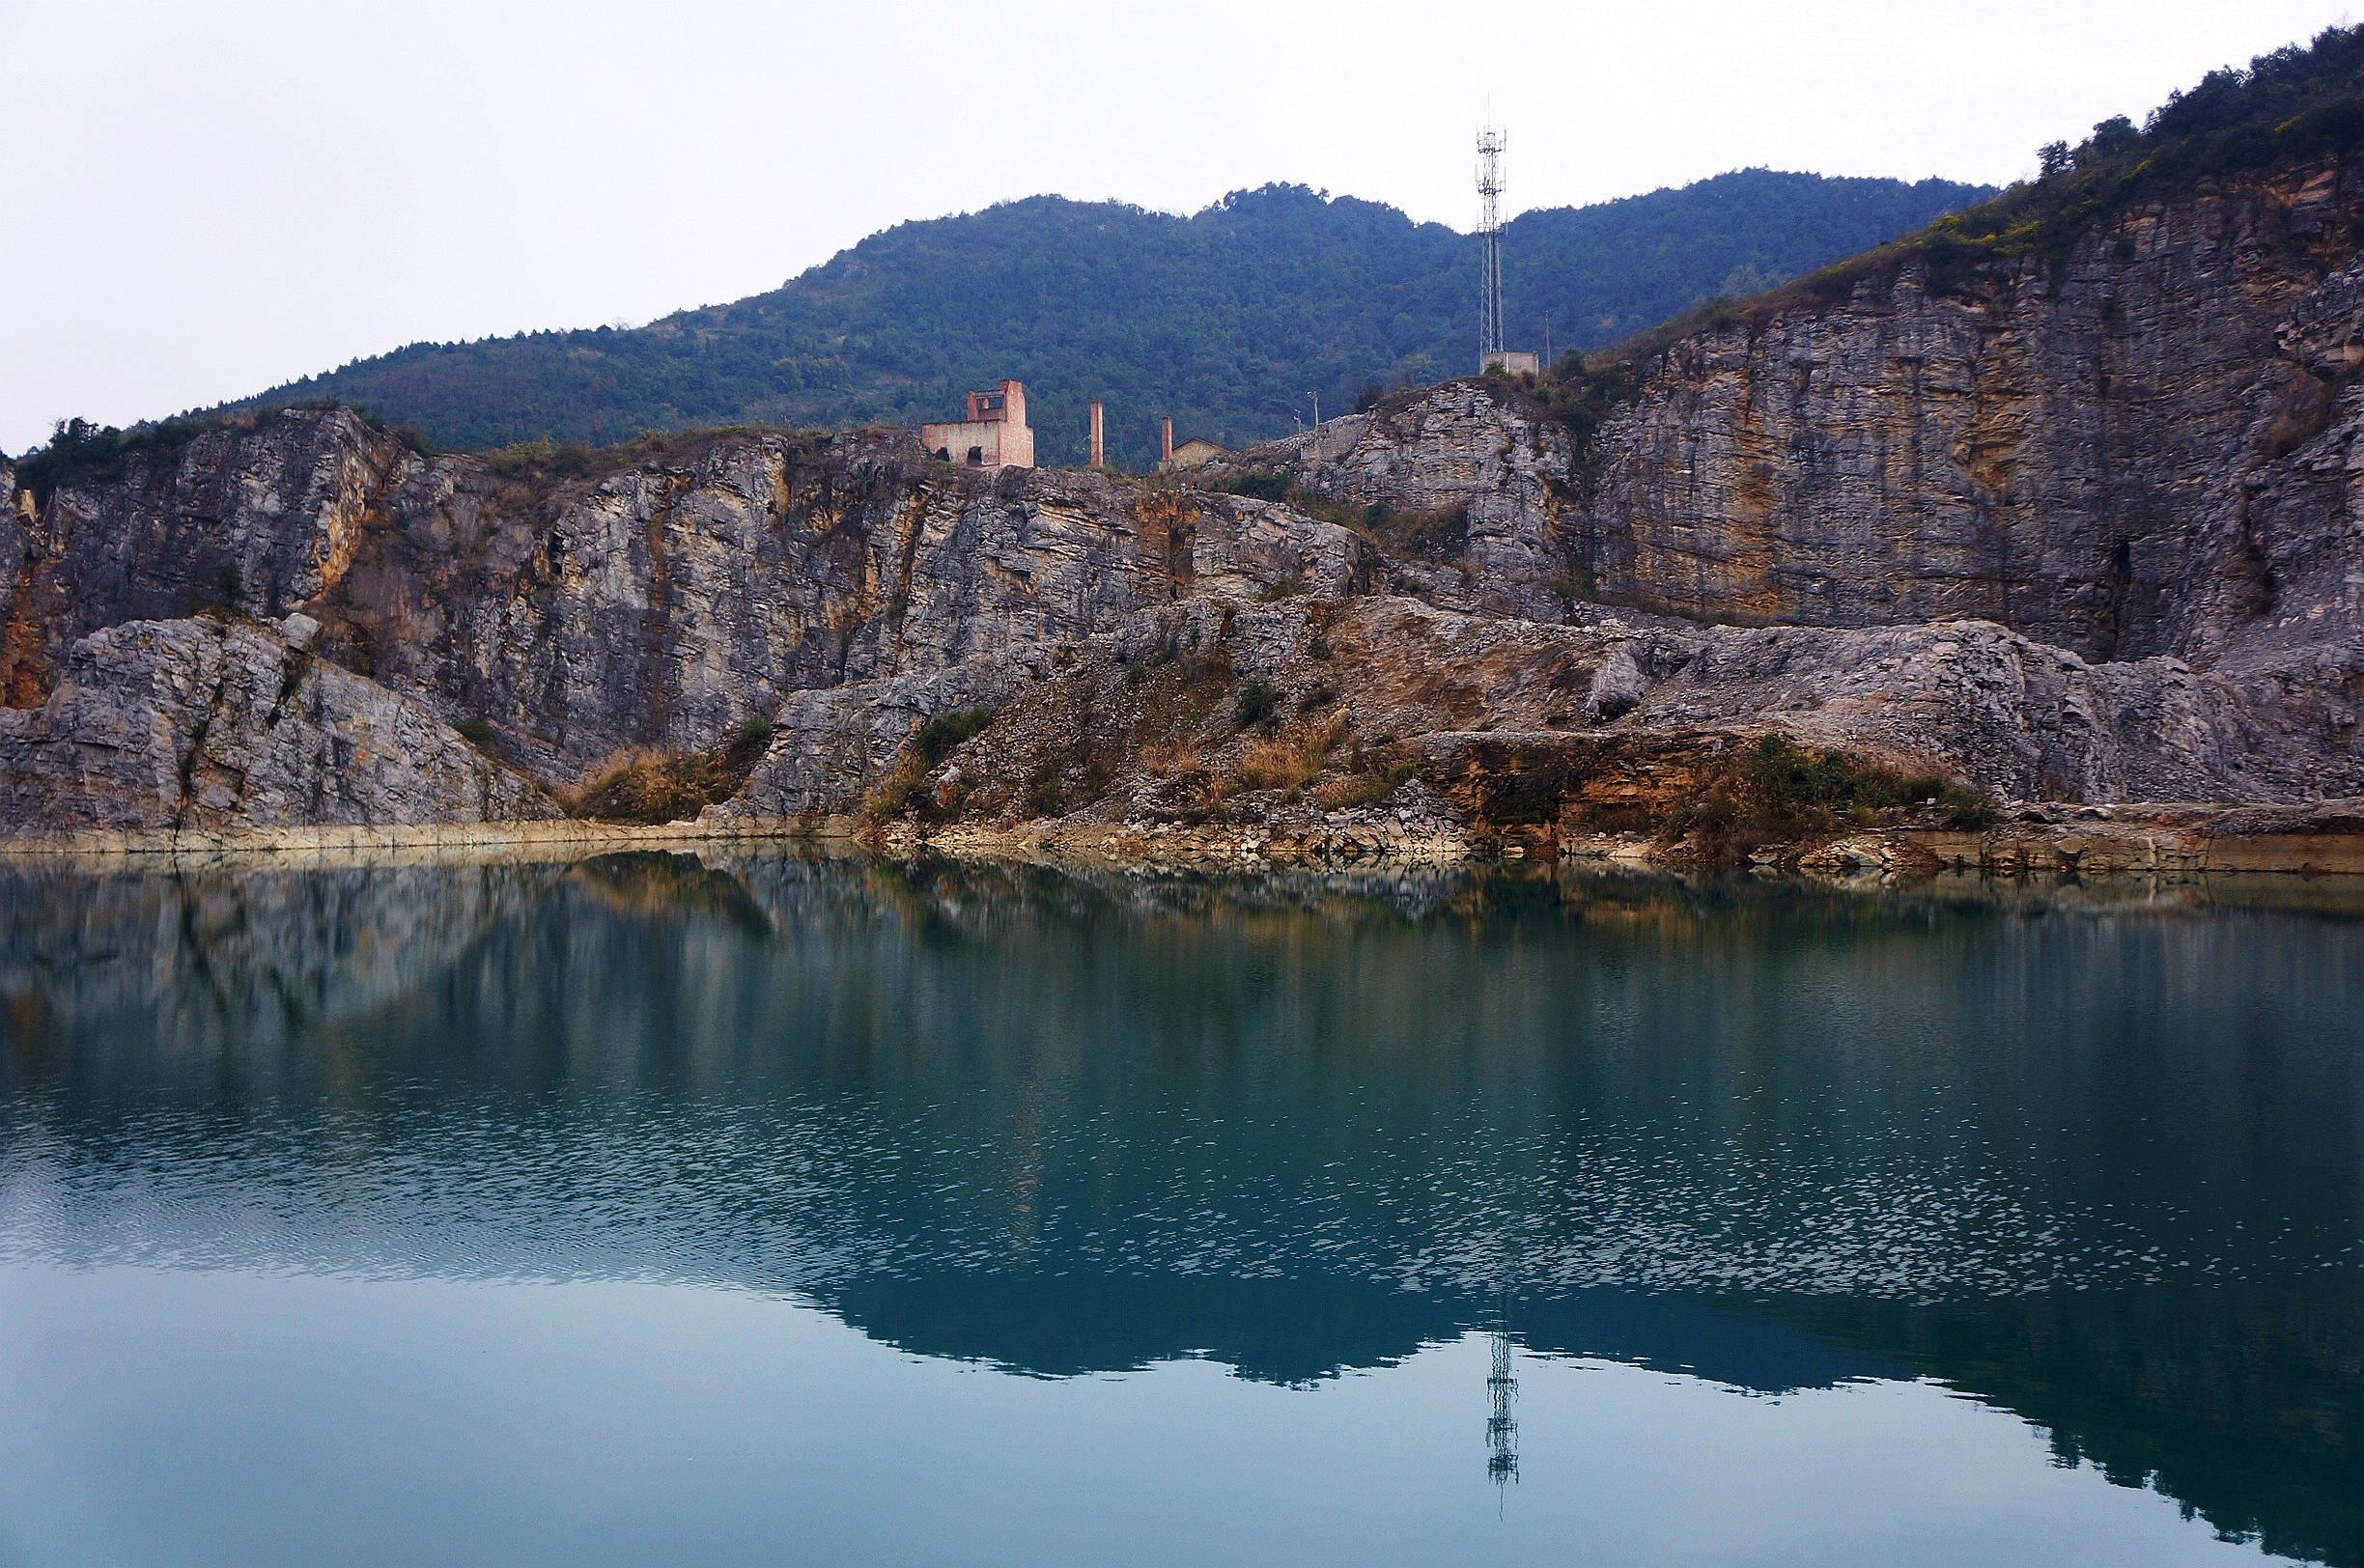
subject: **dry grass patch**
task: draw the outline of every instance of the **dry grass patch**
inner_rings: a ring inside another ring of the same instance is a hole
[[[1325,783],[1316,796],[1317,802],[1327,810],[1349,810],[1376,804],[1390,797],[1414,775],[1416,766],[1408,762],[1399,762],[1371,772],[1358,772],[1341,775]]]
[[[592,770],[574,790],[560,795],[571,815],[578,818],[653,825],[693,818],[709,803],[730,793],[715,794],[718,780],[706,756],[646,746],[618,753]]]
[[[1344,713],[1334,713],[1319,718],[1307,720],[1271,739],[1253,741],[1247,745],[1234,774],[1240,785],[1249,789],[1301,789],[1322,773],[1334,752],[1351,730],[1351,719]]]
[[[1177,743],[1152,743],[1143,747],[1139,754],[1140,763],[1144,772],[1154,777],[1182,776],[1204,772],[1206,769],[1203,758],[1196,746]]]
[[[774,730],[768,720],[754,717],[741,724],[727,742],[710,751],[688,753],[665,747],[633,747],[619,751],[590,770],[573,790],[556,792],[570,815],[580,819],[654,825],[695,818],[707,805],[721,802],[738,792],[768,746]]]

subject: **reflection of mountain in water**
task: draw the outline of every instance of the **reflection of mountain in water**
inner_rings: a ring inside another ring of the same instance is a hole
[[[2351,1278],[2280,1290],[2254,1286],[2181,1287],[2094,1295],[2075,1293],[1919,1306],[1840,1300],[1792,1304],[1783,1315],[1836,1343],[1872,1347],[1919,1372],[1950,1381],[2043,1427],[2063,1463],[2089,1461],[2122,1486],[2152,1485],[2229,1535],[2253,1539],[2276,1554],[2349,1563],[2364,1560],[2364,1468],[2356,1443],[2364,1426],[2364,1315]]]
[[[831,1311],[871,1336],[917,1353],[991,1360],[1021,1371],[1053,1376],[1142,1366],[1187,1354],[1218,1359],[1249,1377],[1302,1384],[1352,1367],[1383,1366],[1482,1322],[1494,1304],[1478,1293],[1406,1293],[1353,1276],[1256,1279],[1182,1275],[1115,1278],[981,1274],[863,1276],[830,1288],[823,1299]],[[1699,1377],[1749,1392],[1781,1393],[1904,1373],[1893,1359],[1831,1342],[1776,1315],[1710,1301],[1581,1290],[1517,1301],[1505,1316],[1518,1342],[1532,1353],[1611,1360]]]
[[[0,994],[7,1001],[8,1233],[45,1252],[470,1274],[652,1274],[805,1294],[882,1341],[1055,1376],[1198,1354],[1283,1382],[1389,1361],[1486,1320],[1506,1290],[1512,1330],[1532,1349],[1633,1361],[1766,1392],[1926,1371],[2021,1411],[2122,1480],[2154,1484],[2275,1547],[2364,1562],[2364,1377],[2355,1262],[2364,1029],[2343,1007],[2364,929],[2324,915],[2038,901],[2021,908],[1525,875],[1205,879],[633,854],[578,863],[85,879],[0,874]]]

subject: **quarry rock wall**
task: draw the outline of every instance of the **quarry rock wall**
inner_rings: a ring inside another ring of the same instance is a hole
[[[34,482],[0,463],[0,684],[10,825],[217,814],[252,825],[550,809],[516,777],[560,786],[629,747],[704,751],[769,720],[774,747],[730,811],[759,816],[841,808],[885,779],[922,720],[951,709],[1020,708],[1056,687],[1015,800],[1087,808],[1127,772],[1083,744],[1238,747],[1242,720],[1217,686],[1265,667],[1228,640],[1278,616],[1320,614],[1330,653],[1298,670],[1287,700],[1341,713],[1401,740],[1414,730],[1631,735],[1784,733],[1921,765],[2014,798],[2304,801],[2364,790],[2364,578],[2363,191],[2335,169],[2199,190],[2099,222],[2070,248],[1933,273],[1925,260],[1874,265],[1736,310],[1633,361],[1618,400],[1583,431],[1555,413],[1550,390],[1494,377],[1391,394],[1368,410],[1178,476],[960,468],[931,460],[908,432],[718,433],[646,438],[628,449],[428,457],[347,410],[291,410],[122,453],[110,463]],[[1433,616],[1461,641],[1505,639],[1551,696],[1514,700],[1499,670],[1446,679]],[[324,715],[294,726],[269,693],[274,624],[296,611],[318,623],[297,685]],[[1197,730],[1176,734],[1143,692],[1186,704]],[[1180,615],[1198,643],[1133,646]],[[332,737],[371,734],[365,766]]]

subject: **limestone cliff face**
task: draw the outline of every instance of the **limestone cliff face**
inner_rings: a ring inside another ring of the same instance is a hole
[[[43,499],[15,488],[14,472],[7,475],[8,538],[0,546],[0,566],[15,565],[7,581],[6,644],[0,647],[0,689],[10,707],[36,705],[65,649],[87,632],[130,620],[179,618],[208,603],[235,603],[271,620],[322,594],[342,578],[370,529],[384,525],[378,500],[412,455],[347,414],[282,415],[252,436],[225,431],[199,435],[167,459],[136,454],[119,474],[65,485]]]
[[[560,776],[630,743],[706,746],[797,690],[928,668],[1087,634],[1137,609],[1198,590],[1248,593],[1287,578],[1329,594],[1368,590],[1383,576],[1379,555],[1358,535],[1268,503],[1041,470],[976,475],[928,462],[909,434],[750,435],[691,441],[604,479],[549,480],[467,458],[422,459],[347,413],[296,411],[194,440],[169,461],[135,456],[123,476],[65,486],[38,508],[21,494],[0,545],[18,559],[0,645],[0,683],[17,707],[38,704],[74,639],[127,619],[179,616],[210,602],[267,617],[300,607],[324,621],[326,657],[416,697],[444,717],[479,716],[502,730],[516,755]]]
[[[2213,187],[2100,224],[2056,264],[2039,256],[1933,278],[1924,264],[1868,272],[1841,297],[1745,311],[1634,366],[1633,390],[1583,442],[1528,390],[1497,378],[1410,392],[1210,470],[1145,483],[1046,470],[977,473],[932,462],[908,433],[686,434],[567,466],[561,454],[425,458],[344,411],[294,411],[142,452],[36,496],[0,463],[0,823],[385,821],[380,812],[531,811],[442,726],[479,719],[500,757],[553,784],[630,745],[712,749],[751,717],[774,720],[776,743],[725,815],[840,809],[891,774],[921,719],[957,708],[1005,709],[1033,728],[1000,753],[1029,760],[977,799],[1089,808],[1128,774],[1090,748],[1241,746],[1234,685],[1255,671],[1396,739],[1471,730],[1588,736],[1577,750],[1778,728],[1952,773],[2016,798],[2309,800],[2364,789],[2364,178],[2322,172]],[[322,623],[312,678],[334,711],[403,735],[386,786],[303,771],[347,770],[334,716],[281,734],[257,625],[299,609]],[[1317,605],[1329,655],[1235,647],[1236,628],[1311,627]],[[1285,473],[1306,509],[1201,489],[1226,472]],[[217,669],[239,670],[224,751],[211,738]],[[1496,649],[1507,663],[1449,674],[1450,646]]]
[[[1640,396],[1599,433],[1588,544],[1599,581],[1683,610],[1820,625],[1891,624],[1978,614],[2093,658],[2140,657],[2183,646],[2195,558],[2247,474],[2318,437],[2354,356],[2350,219],[2358,196],[2327,173],[2269,185],[2206,190],[2188,201],[2134,212],[2089,233],[2057,272],[2034,256],[1937,290],[1917,263],[1892,278],[1870,276],[1836,307],[1800,307],[1683,340],[1656,357]]]
[[[1262,445],[1200,471],[1200,477],[1279,470],[1310,492],[1336,501],[1440,519],[1463,515],[1420,546],[1402,548],[1393,572],[1435,602],[1475,611],[1555,621],[1567,609],[1579,563],[1574,527],[1579,515],[1574,441],[1566,430],[1541,417],[1540,406],[1507,382],[1455,381],[1416,394],[1390,396],[1369,412],[1333,420],[1298,436]]]
[[[198,830],[321,825],[464,824],[562,815],[532,779],[485,756],[423,709],[258,627],[209,619],[128,622],[77,642],[44,706],[33,711],[0,709],[0,820],[15,832]]]
[[[1401,505],[1440,493],[1393,476],[1467,472],[1506,515],[1550,520],[1513,535],[1600,599],[1707,619],[1828,628],[1901,627],[1968,617],[1992,622],[2101,669],[2170,657],[2239,699],[2290,789],[2323,770],[2352,774],[2364,684],[2364,260],[2355,251],[2364,178],[2316,170],[2263,183],[2217,185],[2096,227],[2057,267],[2039,256],[1934,282],[1921,264],[1867,276],[1838,302],[1771,309],[1679,340],[1642,365],[1639,388],[1561,475],[1538,409],[1472,382],[1435,389],[1384,420],[1349,422],[1248,455],[1246,465],[1286,466],[1308,489]],[[1496,549],[1472,600],[1432,591],[1438,603],[1508,609],[1522,565]],[[1506,458],[1491,469],[1449,453],[1536,454],[1534,479]],[[1520,600],[1515,613],[1552,618],[1546,593]],[[2112,721],[2147,722],[2137,706]]]

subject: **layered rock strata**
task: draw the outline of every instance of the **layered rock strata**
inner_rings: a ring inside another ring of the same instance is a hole
[[[130,622],[86,637],[72,646],[47,701],[38,710],[0,709],[0,819],[17,835],[89,831],[199,832],[313,824],[372,825],[475,823],[558,817],[560,808],[530,777],[492,759],[418,705],[320,658],[261,627],[213,619]]]
[[[874,808],[890,783],[904,808],[952,821],[1164,812],[1215,808],[1301,814],[1389,775],[1283,763],[1271,754],[1329,724],[1335,746],[1392,747],[1447,808],[1454,778],[1655,768],[1666,780],[1766,729],[1954,777],[2012,799],[2304,802],[2363,791],[2364,625],[2364,264],[2354,252],[2364,188],[2333,170],[2211,187],[2100,223],[2069,251],[1934,277],[1924,264],[1867,269],[1828,298],[1777,297],[1637,360],[1620,402],[1582,437],[1531,390],[1495,378],[1412,392],[1184,480],[952,468],[899,432],[653,437],[630,453],[425,458],[345,411],[289,411],[34,487],[0,465],[0,700],[8,704],[5,824],[446,820],[549,809],[441,727],[464,722],[492,752],[552,786],[633,745],[705,751],[769,721],[773,749],[718,817],[744,821]],[[304,775],[354,765],[263,700],[272,622],[294,611],[319,621],[320,734],[385,730],[388,782]],[[915,772],[910,744],[930,716],[988,711],[987,732]],[[1207,488],[1250,476],[1292,505]],[[212,750],[216,688],[240,692]]]
[[[1947,772],[2007,798],[2294,801],[2364,791],[2364,769],[2341,754],[2294,755],[2229,686],[2168,658],[2099,666],[1986,622],[1856,630],[1712,628],[1590,607],[1561,626],[1449,612],[1408,598],[1254,604],[1205,598],[1140,615],[1082,644],[1023,650],[941,671],[802,694],[782,709],[772,747],[740,796],[713,813],[718,819],[852,813],[892,773],[925,720],[982,707],[993,724],[939,760],[925,782],[949,817],[989,820],[1063,813],[1107,820],[1228,810],[1279,821],[1319,817],[1303,787],[1340,775],[1348,752],[1393,748],[1441,786],[1477,756],[1492,773],[1598,776],[1614,791],[1637,765],[1665,776],[1654,805],[1695,787],[1704,766],[1730,759],[1731,740],[1779,731],[1807,745],[1848,749],[1901,770]],[[1305,754],[1327,730],[1314,766],[1290,782],[1237,788],[1275,748]],[[1243,725],[1238,694],[1260,681],[1272,693],[1267,723]]]
[[[2360,328],[2350,225],[2360,202],[2352,182],[2326,170],[2270,183],[2210,188],[2096,226],[2058,264],[2035,255],[1936,284],[1923,263],[1864,276],[1841,301],[1769,309],[1678,341],[1651,360],[1638,395],[1605,421],[1594,445],[1588,563],[1603,583],[1683,609],[1793,623],[1858,626],[1981,616],[2097,659],[2184,650],[2212,595],[2194,591],[2221,573],[2254,575],[2257,563],[2226,559],[2225,520],[2256,490],[2310,486],[2327,454],[2346,451]]]
[[[133,455],[118,476],[65,485],[41,502],[19,490],[3,541],[17,568],[1,619],[0,686],[15,707],[38,705],[74,639],[129,619],[181,617],[211,603],[272,619],[297,609],[323,621],[325,657],[416,697],[447,717],[488,721],[518,760],[564,775],[632,743],[705,747],[796,690],[954,664],[1009,649],[1088,634],[1140,608],[1203,590],[1251,593],[1284,580],[1335,595],[1382,585],[1380,556],[1360,535],[1266,502],[1045,470],[976,474],[928,461],[908,433],[688,438],[606,478],[558,478],[517,462],[418,456],[347,412],[296,410],[268,417],[250,431],[208,433],[174,453]]]
[[[2360,200],[2354,177],[2322,172],[2271,183],[2206,189],[2188,201],[2138,210],[2088,233],[2056,272],[2038,257],[1934,290],[1924,267],[1865,280],[1837,307],[1793,309],[1678,343],[1655,360],[1640,396],[1599,431],[1587,524],[1590,572],[1636,602],[1768,621],[1858,627],[1978,615],[2098,663],[2171,655],[2234,688],[2294,746],[2293,779],[2322,751],[2352,756],[2364,684],[2364,528],[2353,501],[2364,464],[2364,391],[2352,375],[2364,352],[2364,268],[2350,239]]]

